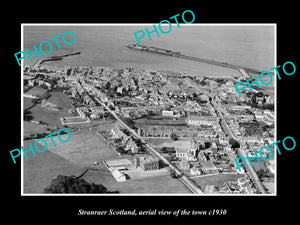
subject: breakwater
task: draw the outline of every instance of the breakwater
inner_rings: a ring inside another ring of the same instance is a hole
[[[48,61],[63,60],[64,56],[65,57],[81,54],[81,52],[74,52],[70,53],[61,55],[53,56],[45,58],[40,59],[35,62],[32,66],[33,67],[37,67],[39,66],[44,62]]]
[[[213,60],[195,57],[182,54],[179,52],[156,47],[141,45],[132,44],[132,45],[125,46],[131,49],[140,51],[154,53],[159,54],[176,57],[199,62],[211,64],[215,65],[229,68],[238,70],[240,74],[241,74],[243,78],[251,78],[250,74],[248,73],[259,73],[261,72],[255,69],[243,67],[237,65],[229,64],[224,62],[220,62]]]

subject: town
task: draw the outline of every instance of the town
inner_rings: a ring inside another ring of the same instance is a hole
[[[91,161],[91,165],[97,168],[101,163],[117,182],[125,183],[131,180],[142,179],[158,176],[169,176],[183,184],[191,193],[202,194],[274,194],[274,177],[275,170],[274,155],[270,160],[260,164],[252,161],[253,167],[243,164],[238,169],[234,159],[247,155],[254,156],[254,150],[259,149],[274,142],[274,125],[275,121],[274,108],[274,99],[272,95],[259,92],[243,91],[240,97],[236,95],[236,88],[232,79],[202,76],[193,76],[189,74],[141,70],[130,67],[124,69],[107,67],[75,66],[64,66],[58,67],[41,65],[37,67],[24,66],[24,120],[35,126],[48,125],[45,121],[30,117],[30,110],[36,105],[53,114],[64,111],[55,123],[61,127],[65,127],[79,135],[87,127],[106,143],[117,156],[113,158]],[[54,101],[50,101],[51,95],[59,93],[71,101],[71,107],[64,109]],[[31,133],[23,138],[28,139],[38,138],[44,135]],[[262,151],[262,157],[268,158],[271,151]],[[72,134],[72,141],[77,136]]]

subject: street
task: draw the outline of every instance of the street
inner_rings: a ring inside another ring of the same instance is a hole
[[[108,107],[98,99],[98,97],[93,98],[99,103],[109,112],[110,112],[123,128],[125,128],[136,138],[141,140],[152,154],[156,155],[162,162],[169,166],[169,168],[175,171],[176,175],[180,176],[177,179],[183,183],[190,191],[196,194],[204,194],[200,187],[198,186],[191,180],[179,170],[175,167],[166,159],[151,146],[144,141],[138,134],[120,119],[116,114],[116,113],[109,109],[109,107]]]
[[[246,161],[245,166],[248,173],[259,189],[263,194],[266,194],[266,191],[263,185],[257,175],[255,171],[251,166],[248,161],[249,160],[244,160]],[[221,124],[224,125],[223,130],[224,128],[224,132],[228,134],[230,138],[232,138],[240,142],[239,139],[234,136],[229,127],[221,112],[218,109],[215,102],[212,99],[212,104],[217,112],[218,115],[221,121]],[[238,148],[237,151],[238,155],[246,158],[246,153],[240,148]]]

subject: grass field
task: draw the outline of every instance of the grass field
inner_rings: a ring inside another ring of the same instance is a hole
[[[259,164],[257,160],[255,160],[251,161],[252,164],[255,171],[257,172],[261,169],[265,170],[269,170],[267,166],[267,161],[265,161],[262,159],[260,159],[260,163]],[[274,156],[271,158],[274,159]]]
[[[43,152],[37,152],[34,157],[31,152],[28,152],[27,159],[24,158],[23,171],[23,175],[24,181],[23,179],[24,194],[29,193],[42,193],[44,188],[45,188],[49,185],[51,181],[59,175],[73,175],[79,172],[82,169],[69,161],[50,151]],[[24,141],[24,149],[29,149],[28,145],[28,141]],[[38,145],[39,150],[44,148]],[[33,146],[35,141],[30,141]]]
[[[25,109],[29,108],[35,104],[33,103],[31,98],[23,97],[23,109]]]
[[[169,138],[168,139],[152,138],[145,138],[146,142],[152,145],[152,146],[160,148],[164,146],[164,144],[170,144],[174,142],[174,141]]]
[[[265,187],[270,192],[268,193],[273,193],[271,194],[275,193],[275,186],[274,179],[273,179],[269,181],[266,180],[266,181],[263,180],[262,182]]]
[[[59,121],[59,117],[70,116],[75,116],[75,114],[71,114],[66,111],[71,107],[71,101],[68,96],[60,92],[53,92],[49,98],[46,100],[52,103],[57,105],[57,106],[62,108],[65,110],[56,111],[48,110],[47,108],[43,107],[39,104],[35,105],[34,107],[29,110],[32,114],[34,120],[41,121],[45,122],[51,125],[61,125],[61,122]],[[27,98],[24,98],[24,107],[25,109],[33,104],[31,102],[31,99]]]
[[[46,108],[38,104],[39,105],[37,105],[30,109],[31,115],[33,116],[33,120],[40,121],[42,121],[48,124],[55,126],[55,125],[62,126],[62,124],[59,118],[62,117],[72,116],[72,114],[70,114],[65,110],[59,111],[55,111],[49,110]]]
[[[53,146],[50,138],[45,138],[48,144],[48,150],[44,152],[37,152],[34,157],[31,152],[28,152],[28,159],[24,159],[24,193],[41,193],[44,188],[49,185],[52,179],[56,178],[56,176],[60,174],[65,175],[74,175],[84,168],[89,167],[94,167],[93,162],[119,157],[95,132],[88,129],[71,133],[71,139],[65,143],[59,141],[57,136],[53,137],[56,147]],[[31,142],[33,146],[35,140],[24,141],[24,148],[28,150],[28,142]],[[38,149],[44,149],[43,144],[38,144]],[[64,140],[67,138],[62,135],[62,139]],[[108,170],[107,173],[111,174]]]
[[[170,139],[165,139],[153,138],[152,138],[145,139],[145,141],[152,146],[157,150],[160,151],[162,147],[171,147],[182,149],[190,149],[190,140],[184,139],[179,140],[175,141],[174,141]]]
[[[40,124],[36,124],[25,121],[23,123],[24,131],[23,133],[24,137],[31,137],[31,135],[46,133],[48,134],[52,133],[56,130],[57,130],[56,126],[52,126]]]
[[[48,98],[47,101],[52,103],[58,106],[59,107],[66,109],[72,108],[71,107],[71,100],[67,95],[62,93],[63,92],[51,92],[51,97]]]
[[[215,175],[203,177],[193,178],[194,181],[200,186],[202,190],[204,190],[207,184],[214,185],[218,187],[222,186],[223,185],[225,181],[235,181],[239,178],[241,177],[245,177],[245,175],[243,174],[217,174],[219,175]]]
[[[33,96],[42,95],[48,91],[49,90],[40,87],[36,87],[36,86],[32,88],[26,92],[26,94],[33,95]]]
[[[163,175],[155,177],[148,177],[144,179],[132,180],[128,180],[119,184],[101,161],[120,158],[96,132],[97,128],[94,129],[83,129],[71,133],[71,139],[65,143],[60,142],[57,136],[53,137],[54,141],[57,146],[54,148],[50,138],[45,138],[48,144],[48,150],[44,152],[36,152],[35,157],[28,151],[28,159],[24,159],[24,193],[40,193],[50,184],[51,180],[57,177],[57,175],[73,175],[77,174],[85,168],[91,168],[82,178],[89,182],[100,183],[104,185],[110,191],[118,191],[121,193],[132,193],[136,194],[141,193],[190,193],[183,184],[167,175]],[[28,149],[28,141],[24,141],[24,148]],[[45,147],[41,144],[37,144],[39,149],[43,149]],[[95,161],[99,162],[99,165],[92,165]],[[64,140],[67,138],[63,135],[60,137]],[[31,140],[32,146],[35,140]]]
[[[75,123],[88,122],[88,120],[86,118],[84,119],[80,117],[64,117],[64,123]]]
[[[100,165],[101,171],[88,171],[82,178],[89,182],[100,183],[107,187],[111,191],[118,191],[122,194],[128,193],[137,194],[141,194],[145,193],[150,194],[170,194],[174,193],[191,194],[191,192],[179,181],[170,177],[169,175],[156,177],[149,177],[145,179],[132,180],[128,180],[124,182],[117,182],[110,173],[106,173],[104,166]]]
[[[104,160],[114,159],[119,157],[115,151],[111,149],[109,145],[97,134],[95,130],[85,129],[81,129],[80,131],[76,131],[71,133],[71,137],[69,141],[65,143],[60,142],[57,136],[53,137],[56,144],[57,142],[57,147],[53,147],[52,144],[48,146],[49,151],[53,152],[75,164],[81,167],[93,167],[93,164],[95,161],[100,162]],[[63,135],[61,139],[64,139]]]

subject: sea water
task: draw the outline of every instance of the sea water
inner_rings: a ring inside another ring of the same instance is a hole
[[[214,76],[240,76],[239,72],[234,69],[173,57],[151,53],[138,51],[127,48],[126,45],[131,44],[136,42],[134,32],[148,27],[149,31],[154,24],[116,25],[109,24],[92,26],[84,25],[70,26],[42,25],[36,26],[24,25],[24,49],[28,48],[29,52],[34,51],[33,45],[37,46],[42,41],[48,40],[53,37],[66,31],[72,31],[76,36],[76,42],[72,45],[65,45],[61,44],[61,49],[58,49],[56,45],[53,45],[53,50],[50,56],[63,54],[80,51],[81,54],[64,58],[62,61],[53,61],[45,63],[45,65],[79,65],[104,66],[122,68],[131,66],[136,68],[155,71],[160,70],[166,70],[197,75]],[[140,40],[141,44],[163,48],[175,51],[179,51],[183,54],[191,56],[223,62],[244,67],[248,67],[263,71],[274,67],[274,40],[274,27],[270,25],[269,26],[223,25],[207,25],[195,24],[188,26],[181,25],[179,29],[175,26],[171,33],[157,37],[156,33],[152,33],[152,40],[145,38]],[[38,59],[35,53],[31,56],[33,59],[32,63],[27,56],[24,60],[25,64],[31,65]],[[41,55],[41,58],[46,56]]]

